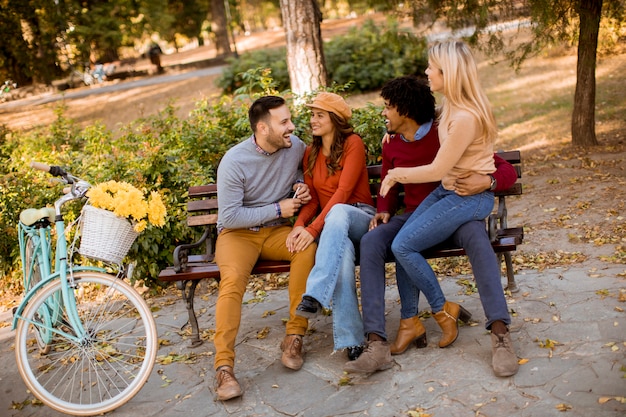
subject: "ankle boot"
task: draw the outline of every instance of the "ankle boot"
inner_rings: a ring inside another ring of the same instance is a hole
[[[443,310],[438,312],[433,315],[438,324],[441,328],[443,333],[439,343],[439,347],[442,348],[446,347],[453,343],[458,338],[458,319],[466,323],[470,321],[471,315],[465,308],[455,303],[446,301],[444,305]]]
[[[395,340],[390,347],[391,354],[396,355],[404,353],[412,342],[415,342],[416,348],[425,348],[427,345],[426,331],[421,321],[418,316],[416,316],[409,318],[400,320],[400,326]]]

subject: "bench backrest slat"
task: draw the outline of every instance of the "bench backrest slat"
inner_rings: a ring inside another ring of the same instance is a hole
[[[218,210],[217,198],[206,198],[199,200],[192,200],[188,201],[187,206],[187,212],[197,212],[214,210]]]

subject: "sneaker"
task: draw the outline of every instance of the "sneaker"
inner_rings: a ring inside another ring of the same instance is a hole
[[[370,373],[391,368],[393,364],[393,361],[391,357],[390,346],[388,342],[384,341],[368,341],[365,349],[361,355],[356,360],[346,363],[343,368],[345,372],[362,373]]]
[[[311,318],[315,317],[322,308],[321,305],[315,298],[304,295],[301,302],[296,309],[296,315],[303,316],[301,317]]]
[[[283,352],[281,359],[282,364],[289,369],[298,370],[302,367],[304,361],[303,358],[303,336],[294,334],[292,335],[286,335],[281,345],[281,349]]]
[[[216,377],[215,390],[219,401],[224,401],[241,396],[243,393],[241,388],[234,374],[232,366],[221,366],[216,371]]]
[[[492,365],[495,375],[501,377],[506,377],[514,375],[518,372],[519,366],[517,357],[512,346],[512,341],[510,336],[510,332],[506,332],[504,335],[500,335],[492,333],[491,335],[492,345]]]

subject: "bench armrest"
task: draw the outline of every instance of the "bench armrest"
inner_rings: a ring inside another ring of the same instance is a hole
[[[213,248],[216,237],[216,228],[212,225],[207,225],[201,237],[195,242],[188,244],[181,244],[176,247],[173,253],[173,265],[175,272],[181,272],[186,269],[189,257],[190,251],[203,245],[207,246],[203,255],[207,260],[212,257],[214,252]]]
[[[498,196],[498,208],[497,212],[489,215],[488,220],[488,230],[489,238],[492,243],[496,241],[498,237],[498,230],[507,229],[507,212],[505,196],[501,195],[502,196]]]

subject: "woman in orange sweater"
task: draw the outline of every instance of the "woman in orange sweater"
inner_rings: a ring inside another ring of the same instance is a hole
[[[315,240],[319,240],[315,265],[308,277],[306,292],[295,314],[313,318],[323,307],[333,309],[334,350],[347,349],[349,359],[356,359],[361,352],[364,341],[363,327],[355,287],[355,246],[367,231],[369,223],[375,212],[369,186],[366,164],[366,149],[361,137],[354,133],[350,124],[351,110],[343,98],[334,93],[322,92],[307,106],[312,109],[311,122],[313,141],[306,149],[303,160],[304,179],[309,188],[312,200],[301,209],[293,229],[287,240],[287,247],[294,252],[303,250]]]

